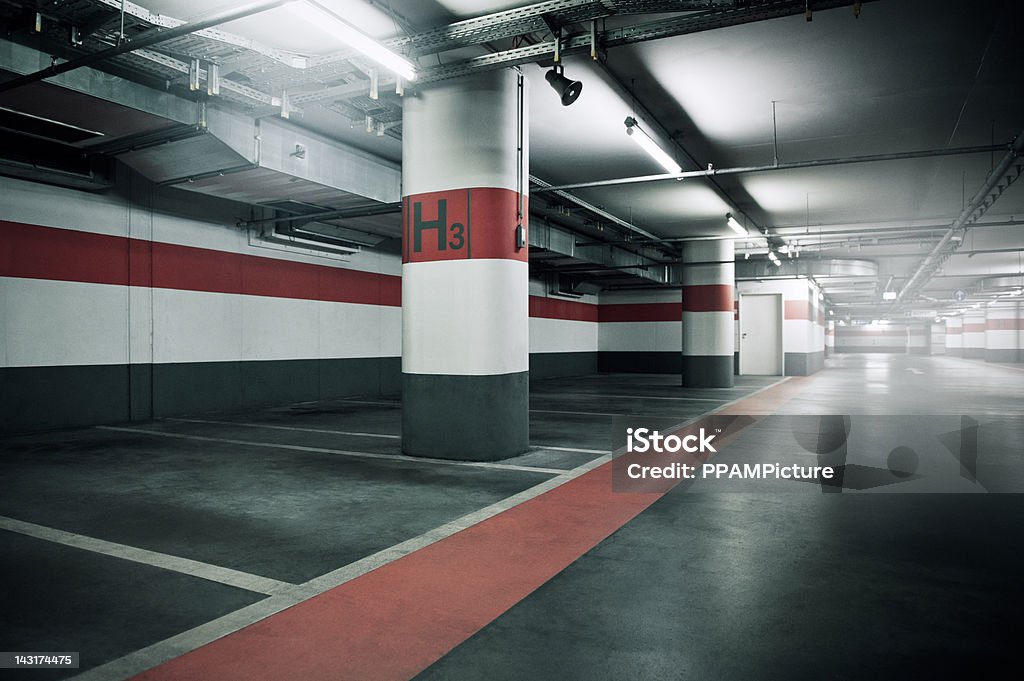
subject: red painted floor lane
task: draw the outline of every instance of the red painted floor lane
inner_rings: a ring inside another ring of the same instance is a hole
[[[660,498],[662,493],[616,493],[612,491],[612,465],[606,464],[518,506],[284,611],[134,677],[139,681],[158,681],[212,679],[219,681],[280,681],[299,678],[305,681],[402,681],[410,679],[508,610]],[[771,394],[783,385],[758,394],[759,404],[769,404]],[[791,389],[777,393],[783,401],[791,396]]]

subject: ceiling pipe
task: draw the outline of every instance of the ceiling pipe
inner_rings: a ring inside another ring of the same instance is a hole
[[[1001,144],[927,150],[803,161],[774,164],[688,171],[672,174],[667,173],[558,185],[532,190],[533,194],[549,191],[589,188],[695,178],[709,178],[714,176],[798,169],[895,160],[902,160],[1005,151],[1012,148],[1013,142]]]
[[[588,202],[581,198],[564,191],[557,190],[553,192],[558,196],[575,204],[630,231],[646,238],[646,243],[658,243],[662,240],[653,234]],[[534,186],[542,188],[551,187],[550,183],[531,175],[529,179]],[[531,193],[536,193],[537,189],[531,187]],[[598,241],[597,244],[610,243]],[[629,243],[627,240],[620,243]]]
[[[147,35],[126,41],[116,46],[79,57],[59,64],[55,63],[44,69],[0,83],[0,93],[5,92],[61,74],[78,68],[91,65],[124,54],[232,21],[277,8],[295,0],[270,0],[213,14],[205,19],[164,30],[154,30]]]
[[[980,218],[1016,177],[1012,178],[1005,186],[999,184],[1017,162],[1024,149],[1024,130],[1016,138],[999,163],[989,174],[980,190],[976,193],[929,253],[919,264],[912,275],[901,289],[892,305],[893,308],[904,302],[905,297],[916,288],[927,283],[934,271],[929,271],[933,264],[938,264],[943,250],[958,230],[965,228],[974,220]],[[989,201],[989,195],[996,190],[995,196]]]

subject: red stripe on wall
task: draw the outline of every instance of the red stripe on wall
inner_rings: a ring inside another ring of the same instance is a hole
[[[965,323],[963,326],[963,333],[980,333],[986,330],[986,323],[973,323],[969,324]]]
[[[726,312],[734,310],[733,286],[720,284],[710,284],[706,285],[687,286],[683,287],[682,306],[684,312]]]
[[[604,304],[600,306],[599,317],[599,322],[653,322],[670,321],[679,322],[682,318],[682,305],[678,302],[670,303],[616,304]]]
[[[403,198],[403,262],[419,262],[493,258],[528,261],[528,247],[516,248],[516,233],[519,196],[517,192],[501,188],[467,188],[411,195]],[[523,196],[522,215],[528,215],[527,198]]]
[[[811,307],[808,301],[798,300],[786,300],[784,303],[784,319],[789,320],[808,320],[812,319],[812,314]]]
[[[598,322],[598,305],[558,299],[548,298],[537,296],[529,296],[529,317],[591,322]]]
[[[989,319],[986,323],[986,330],[1019,330],[1024,329],[1024,319]]]
[[[0,222],[0,276],[133,286],[390,306],[401,306],[401,278],[394,276],[207,249],[10,222]]]

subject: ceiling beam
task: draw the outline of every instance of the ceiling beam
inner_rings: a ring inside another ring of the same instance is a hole
[[[708,10],[648,23],[611,29],[598,32],[598,41],[602,49],[627,45],[782,17],[803,14],[806,10],[806,0],[750,0],[742,5],[718,5],[716,9]],[[501,68],[544,60],[554,55],[555,44],[553,40],[501,51],[466,60],[424,69],[419,72],[417,81],[423,83],[463,76],[475,72]],[[562,39],[561,55],[590,53],[592,37],[590,31]],[[852,5],[856,0],[815,0],[814,9],[822,10]],[[546,26],[536,29],[547,31]]]
[[[59,64],[55,63],[44,69],[0,83],[0,93],[5,92],[61,74],[81,67],[87,66],[163,42],[188,35],[198,31],[263,12],[279,7],[294,0],[265,0],[255,4],[216,13],[203,20],[184,24],[165,30],[154,30],[141,37],[123,42],[115,46],[76,58]]]
[[[920,262],[899,292],[891,307],[897,308],[907,302],[907,298],[926,285],[935,272],[959,244],[952,239],[960,229],[964,230],[979,219],[998,199],[1003,193],[1024,171],[1024,130],[1016,138],[999,163],[992,169],[982,186],[928,254]],[[946,247],[952,243],[948,252]]]

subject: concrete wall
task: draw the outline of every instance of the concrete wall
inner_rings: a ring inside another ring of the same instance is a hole
[[[607,291],[600,294],[599,323],[599,369],[604,372],[631,372],[680,374],[682,365],[682,291],[677,290]]]
[[[187,193],[164,190],[124,173],[115,192],[95,195],[0,177],[0,350],[2,430],[19,430],[133,420],[198,411],[224,410],[358,394],[392,392],[399,389],[401,321],[399,257],[371,252],[356,254],[347,261],[250,245],[247,232],[234,227],[242,207]]]
[[[599,312],[597,296],[586,295],[579,299],[573,300],[551,295],[544,281],[530,281],[530,380],[590,374],[598,372],[598,359],[599,341],[598,320]]]

